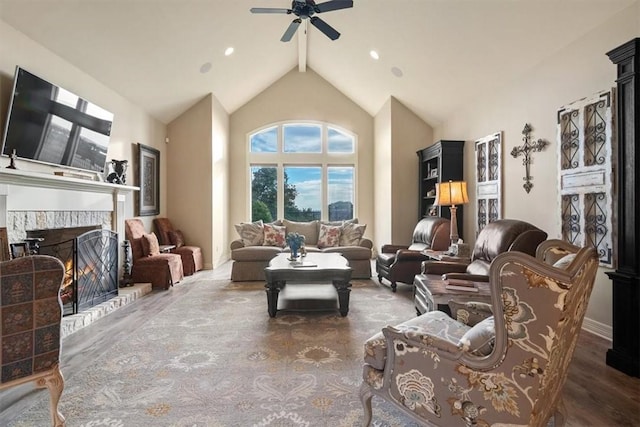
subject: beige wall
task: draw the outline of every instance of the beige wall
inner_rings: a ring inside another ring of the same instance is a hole
[[[167,165],[168,197],[167,213],[175,227],[182,230],[188,243],[201,247],[206,268],[211,268],[220,264],[223,246],[226,238],[226,210],[218,207],[227,205],[227,165],[228,115],[214,96],[209,94],[172,122],[167,125],[168,142],[167,147],[168,161]]]
[[[11,94],[14,72],[17,65],[90,101],[114,113],[114,119],[107,159],[128,159],[130,167],[127,176],[127,185],[133,185],[136,180],[133,166],[137,148],[136,143],[141,143],[161,150],[161,187],[160,202],[161,214],[166,213],[166,154],[164,141],[166,134],[166,127],[120,95],[82,71],[33,41],[4,22],[0,20],[0,128],[4,133],[4,124]],[[17,162],[20,169],[35,171],[51,171],[55,168],[28,162]],[[130,197],[125,207],[125,216],[129,218],[134,216],[134,205]],[[142,217],[148,230],[152,228],[152,217]],[[0,168],[9,163],[8,159],[0,157]]]
[[[231,239],[237,239],[237,234],[232,224],[250,220],[250,210],[248,204],[248,193],[250,189],[248,166],[246,158],[248,134],[256,129],[271,123],[290,120],[314,120],[331,123],[355,133],[358,138],[357,213],[361,223],[365,223],[369,226],[364,236],[371,236],[373,225],[373,153],[373,118],[361,108],[309,68],[303,73],[298,72],[296,67],[230,116],[229,177],[231,190],[229,196],[229,222],[228,231]]]
[[[392,224],[392,243],[407,244],[411,241],[413,231],[418,220],[418,183],[419,167],[417,151],[431,144],[433,137],[433,129],[410,110],[396,99],[391,97],[391,111],[392,153],[391,160],[393,217]]]
[[[394,208],[392,204],[392,174],[390,163],[392,156],[392,134],[391,111],[391,99],[389,99],[375,116],[374,121],[374,132],[375,136],[374,155],[374,161],[375,217],[374,248],[378,250],[383,244],[392,243],[392,225]]]
[[[488,93],[466,107],[459,110],[443,124],[435,129],[435,139],[467,139],[465,146],[465,178],[469,183],[470,194],[474,194],[474,140],[498,131],[503,131],[503,185],[504,217],[522,219],[537,225],[548,232],[551,238],[561,237],[557,185],[557,167],[556,112],[558,108],[571,102],[615,86],[616,70],[605,53],[638,35],[638,6],[633,6],[610,21],[592,30],[570,46],[555,53],[550,52],[547,60],[534,66],[528,74],[513,77],[514,81],[506,82],[500,91]],[[606,336],[611,336],[611,282],[604,274],[605,269],[600,270],[590,302],[585,327]],[[510,154],[512,147],[522,145],[522,130],[526,122],[533,126],[532,138],[536,139],[543,138],[551,143],[543,152],[533,154],[531,169],[534,187],[528,195],[522,187],[524,171],[521,158],[514,159]],[[465,240],[472,240],[474,227],[474,206],[473,201],[465,211]]]

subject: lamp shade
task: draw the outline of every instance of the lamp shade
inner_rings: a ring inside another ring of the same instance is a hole
[[[449,181],[436,184],[436,197],[435,204],[441,206],[450,206],[464,204],[469,202],[466,182],[462,181]]]

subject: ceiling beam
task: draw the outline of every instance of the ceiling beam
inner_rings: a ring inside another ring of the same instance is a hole
[[[308,19],[303,19],[301,24],[297,31],[298,37],[298,54],[299,72],[306,72],[307,56],[307,48],[308,38],[307,40]]]

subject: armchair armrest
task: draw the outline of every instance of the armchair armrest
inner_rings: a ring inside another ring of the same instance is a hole
[[[396,256],[395,263],[403,262],[407,261],[412,262],[416,262],[425,261],[430,258],[421,252],[411,250],[401,249],[397,251]]]
[[[447,273],[466,273],[466,269],[468,264],[464,263],[455,262],[447,261],[425,261],[422,263],[421,270],[422,274],[436,274],[441,275]]]
[[[394,253],[398,251],[399,250],[404,250],[408,249],[409,245],[400,245],[386,244],[381,247],[381,253]]]
[[[395,327],[389,326],[383,328],[383,333],[387,339],[389,345],[393,346],[393,341],[398,340],[404,342],[408,345],[429,351],[433,351],[446,354],[447,358],[456,359],[462,355],[462,346],[457,342],[453,342],[438,336],[434,335],[419,327],[406,325],[400,325]]]

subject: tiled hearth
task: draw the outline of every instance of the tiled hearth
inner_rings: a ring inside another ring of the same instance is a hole
[[[140,283],[130,287],[119,288],[117,296],[105,302],[99,304],[79,313],[63,317],[61,328],[62,339],[63,338],[89,325],[99,319],[106,316],[116,310],[151,292],[152,288],[150,283]]]

